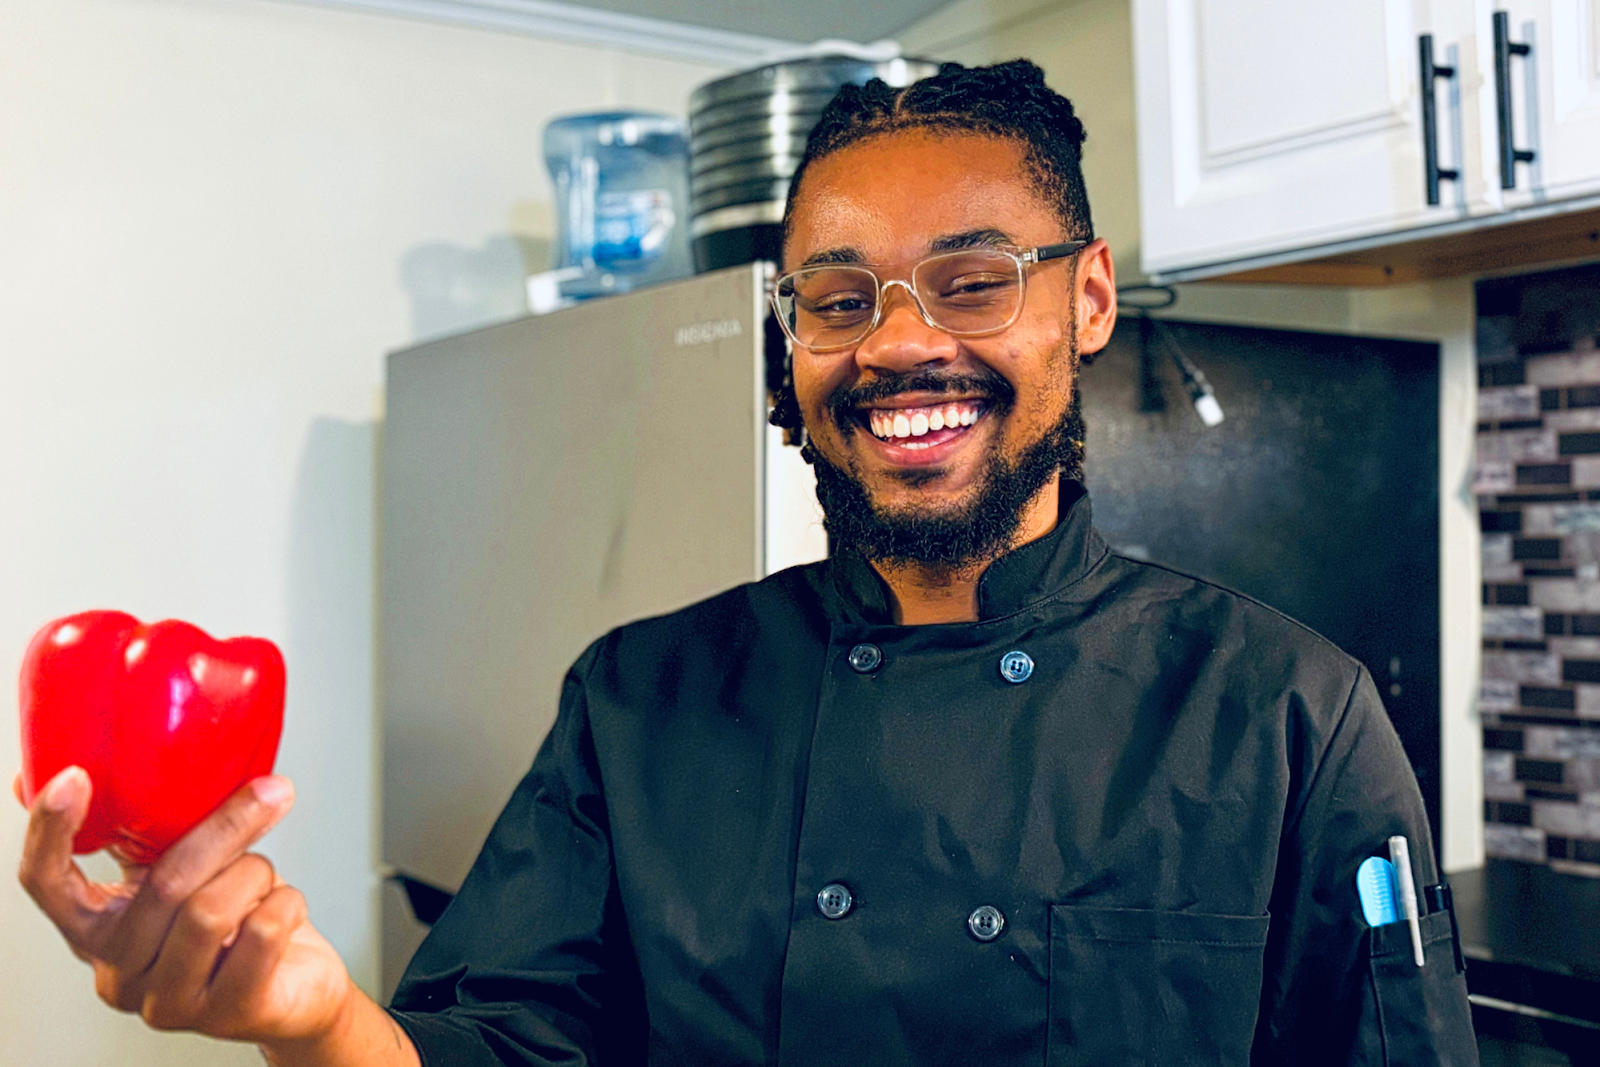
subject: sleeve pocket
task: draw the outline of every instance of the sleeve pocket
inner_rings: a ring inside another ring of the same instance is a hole
[[[1402,921],[1370,929],[1367,934],[1370,985],[1363,1003],[1363,1023],[1358,1032],[1367,1047],[1358,1062],[1409,1067],[1477,1067],[1478,1061],[1464,976],[1456,971],[1451,924],[1448,912],[1436,912],[1420,919],[1426,967],[1416,967],[1408,924]]]
[[[1258,1008],[1269,916],[1245,916],[1055,905],[1050,915],[1049,1036],[1048,1067],[1153,1067],[1171,1065],[1247,1065]]]

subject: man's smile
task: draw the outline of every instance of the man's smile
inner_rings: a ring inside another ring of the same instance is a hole
[[[892,467],[922,468],[945,465],[972,437],[972,429],[986,421],[994,406],[984,398],[969,398],[931,402],[926,395],[903,394],[855,409],[855,424],[869,431],[871,437],[861,444]]]
[[[844,436],[847,447],[864,450],[891,467],[923,468],[946,465],[963,447],[992,436],[991,432],[973,435],[1009,409],[1014,392],[1008,381],[986,368],[974,374],[915,374],[893,379],[882,379],[838,393],[830,404],[836,425]]]
[[[986,406],[982,400],[946,401],[936,405],[895,404],[887,402],[883,405],[862,409],[872,434],[881,440],[915,438],[927,440],[907,442],[906,447],[924,447],[952,437],[974,424],[982,415]]]

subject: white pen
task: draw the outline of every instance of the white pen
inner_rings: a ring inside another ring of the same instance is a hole
[[[1389,852],[1399,893],[1402,913],[1409,926],[1416,965],[1420,968],[1424,966],[1425,960],[1421,936],[1417,894],[1409,854],[1407,837],[1396,835],[1388,839]]]

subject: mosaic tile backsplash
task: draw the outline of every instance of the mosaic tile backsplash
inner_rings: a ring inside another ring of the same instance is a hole
[[[1587,336],[1567,351],[1516,357],[1481,368],[1475,492],[1479,498],[1483,538],[1483,664],[1479,704],[1483,719],[1486,840],[1489,856],[1551,865],[1568,872],[1600,877],[1600,348]]]

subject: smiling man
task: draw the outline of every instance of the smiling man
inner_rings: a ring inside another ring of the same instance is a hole
[[[257,782],[128,887],[89,887],[71,864],[69,839],[87,804],[86,782],[67,773],[46,789],[34,812],[22,880],[95,969],[102,997],[153,1022],[255,1041],[279,1064],[576,1065],[888,1065],[1473,1064],[1477,1059],[1447,912],[1375,928],[1364,922],[1355,872],[1396,834],[1409,838],[1418,886],[1438,882],[1419,793],[1369,677],[1357,662],[1269,608],[1197,579],[1116,556],[1095,533],[1081,474],[1080,360],[1108,342],[1117,306],[1111,255],[1093,235],[1079,163],[1083,127],[1030,63],[950,67],[904,91],[876,83],[842,92],[814,132],[789,198],[784,268],[772,304],[793,344],[792,378],[774,418],[805,433],[836,554],[672,614],[623,627],[596,642],[570,670],[556,724],[455,900],[417,954],[388,1014],[356,991],[297,899],[247,845],[288,808],[282,780]]]

